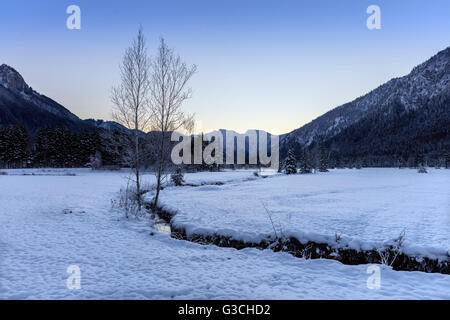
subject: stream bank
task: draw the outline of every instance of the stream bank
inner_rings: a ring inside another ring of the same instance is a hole
[[[336,260],[347,265],[370,264],[382,264],[382,258],[377,250],[357,250],[349,248],[337,248],[325,243],[321,243],[310,241],[303,243],[294,237],[278,238],[273,238],[269,237],[258,243],[250,242],[246,242],[218,234],[207,235],[197,234],[187,235],[186,230],[182,228],[175,227],[172,222],[173,214],[161,208],[157,208],[153,214],[156,217],[155,224],[161,224],[161,228],[173,238],[197,243],[207,245],[215,245],[221,247],[227,247],[239,250],[246,248],[269,249],[275,252],[286,252],[296,257],[310,259],[329,259]],[[419,256],[410,256],[404,253],[396,251],[393,247],[384,250],[382,255],[390,257],[389,263],[393,270],[402,271],[419,271],[429,273],[435,273],[450,274],[450,261]],[[151,210],[150,204],[146,205],[147,210]],[[157,226],[157,230],[161,229]]]

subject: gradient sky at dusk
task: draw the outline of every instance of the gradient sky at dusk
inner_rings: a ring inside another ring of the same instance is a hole
[[[48,0],[13,0],[0,3],[0,63],[6,63],[17,69],[34,89],[54,99],[82,118],[96,118],[111,119],[110,87],[118,83],[118,65],[126,48],[142,24],[147,37],[150,53],[154,52],[161,35],[189,63],[198,64],[198,72],[190,83],[195,96],[186,104],[186,110],[196,113],[200,129],[206,131],[221,128],[243,131],[256,128],[276,133],[285,133],[301,126],[327,111],[366,93],[392,78],[407,74],[413,67],[450,45],[450,1],[386,0],[305,1],[295,0],[136,0],[120,1],[86,0],[82,1]],[[73,3],[80,6],[82,14],[82,30],[68,30],[66,26],[66,8]],[[371,30],[366,29],[366,9],[372,3],[381,7],[382,30]]]

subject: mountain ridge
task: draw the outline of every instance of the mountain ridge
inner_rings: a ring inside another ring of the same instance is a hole
[[[354,100],[334,108],[299,128],[280,136],[280,144],[282,156],[291,148],[298,154],[305,149],[312,149],[320,145],[326,146],[329,150],[330,157],[364,158],[376,156],[386,157],[390,154],[404,162],[412,153],[420,151],[434,156],[450,149],[450,46],[412,69],[409,74],[392,79]],[[16,70],[3,63],[0,67],[0,125],[23,124],[32,131],[44,126],[65,126],[78,130],[85,128],[97,128],[111,132],[116,130],[128,132],[132,132],[116,122],[90,119],[82,120],[63,106],[49,98],[33,90]]]
[[[421,64],[413,68],[411,72],[405,76],[391,79],[368,93],[329,111],[301,127],[281,136],[281,148],[285,152],[289,149],[297,150],[314,147],[314,145],[325,144],[337,153],[343,148],[342,143],[350,143],[345,130],[355,132],[351,128],[362,122],[373,128],[380,126],[379,121],[400,121],[413,114],[427,118],[425,114],[419,115],[424,112],[441,113],[443,117],[448,117],[450,106],[450,46]],[[448,125],[439,123],[443,127],[444,135],[448,135]],[[414,127],[420,128],[419,123],[409,123]],[[423,145],[417,145],[417,149],[428,149]],[[373,122],[368,124],[366,118],[371,118]],[[390,130],[395,129],[395,123],[392,123]],[[444,140],[447,149],[448,136]],[[346,135],[345,139],[338,138]],[[358,153],[352,149],[353,154]],[[428,108],[434,110],[424,110]],[[377,115],[378,119],[373,116]]]
[[[65,126],[69,128],[77,130],[91,128],[97,128],[109,131],[119,130],[120,131],[127,131],[129,130],[120,124],[113,121],[109,121],[90,119],[81,119],[66,108],[57,102],[48,97],[37,92],[30,87],[18,71],[9,65],[3,64],[0,67],[0,125],[18,125],[23,124],[31,131],[35,131],[41,127],[48,126]]]

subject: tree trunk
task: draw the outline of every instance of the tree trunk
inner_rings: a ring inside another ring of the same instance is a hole
[[[157,177],[157,188],[155,198],[153,205],[156,210],[158,202],[161,186],[161,177],[163,169],[164,153],[164,135],[165,137],[164,131],[162,131],[161,136],[161,142],[159,158],[159,163]]]
[[[137,127],[137,123],[136,121],[135,134],[135,165],[136,185],[136,194],[138,205],[138,209],[140,212],[142,203],[141,200],[140,179],[140,172],[139,168],[140,164],[139,157],[139,140]]]
[[[157,188],[155,198],[153,205],[154,209],[156,210],[159,197],[161,185],[161,167],[160,165],[158,169],[157,180]]]

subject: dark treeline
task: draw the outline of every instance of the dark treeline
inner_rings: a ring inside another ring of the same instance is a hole
[[[29,132],[25,126],[21,125],[0,127],[0,168],[37,168],[44,167],[65,168],[88,167],[95,169],[118,169],[122,167],[129,167],[133,166],[132,155],[134,151],[133,135],[132,131],[127,132],[116,130],[112,132],[96,128],[77,130],[64,127],[42,127],[34,132]],[[141,165],[143,169],[152,169],[156,162],[156,155],[155,150],[152,146],[159,144],[161,140],[160,133],[151,132],[147,134],[140,133],[140,143]],[[213,164],[206,164],[203,160],[201,164],[183,165],[183,171],[216,171],[224,167]],[[170,133],[165,137],[167,149],[165,155],[167,165],[172,167],[169,157],[174,143],[170,141]],[[204,141],[202,149],[207,145]]]
[[[133,150],[132,131],[128,132],[116,130],[112,132],[101,129],[94,128],[79,130],[72,129],[65,127],[42,127],[34,132],[29,132],[24,125],[11,126],[0,127],[0,168],[28,168],[51,167],[61,168],[88,167],[95,169],[103,168],[110,169],[117,169],[121,167],[129,167],[133,166],[132,155]],[[156,157],[155,150],[152,146],[159,144],[161,140],[160,133],[151,132],[147,134],[141,133],[140,141],[141,165],[143,169],[150,169],[156,164]],[[257,167],[253,166],[222,165],[208,164],[203,160],[201,164],[182,165],[184,171],[217,171],[223,168]],[[171,150],[175,143],[170,141],[170,133],[165,138],[166,142],[165,159],[168,166],[173,167],[169,158]],[[203,151],[208,143],[204,141],[201,146]]]
[[[117,130],[112,132],[95,128],[79,130],[70,129],[66,127],[43,127],[34,132],[29,132],[24,125],[12,126],[0,127],[0,168],[71,167],[111,168],[130,167],[132,152],[130,134]],[[296,146],[290,148],[290,162],[295,161],[298,168],[306,174],[314,169],[323,171],[328,168],[394,167],[405,167],[416,168],[421,166],[450,168],[450,154],[446,149],[442,150],[443,144],[399,144],[395,151],[388,153],[376,154],[365,148],[356,149],[355,146],[348,146],[346,150],[338,149],[332,141],[321,144],[313,144],[307,148]],[[261,165],[248,165],[248,145],[246,140],[245,165],[207,164],[203,160],[201,164],[183,165],[183,171],[218,171],[225,168],[257,168]],[[152,146],[159,139],[157,133],[142,134],[141,146],[143,157],[142,166],[150,169],[155,162]],[[168,157],[175,142],[170,142],[170,137],[167,137]],[[288,156],[285,151],[280,158],[282,168]],[[209,142],[202,141],[202,152]],[[191,159],[193,159],[193,149],[194,143],[192,139]],[[348,133],[356,133],[352,129]]]
[[[326,169],[355,168],[359,169],[365,167],[381,167],[416,168],[423,167],[450,168],[450,153],[444,150],[440,153],[436,152],[431,155],[425,153],[423,149],[417,147],[417,151],[412,151],[411,155],[403,157],[385,155],[381,156],[371,155],[346,155],[344,156],[337,152],[332,152],[323,145],[318,148],[316,144],[315,148],[289,149],[288,153],[281,164],[282,168],[289,171],[296,171],[291,167],[299,168],[301,173],[309,173],[315,170],[326,171]]]
[[[111,133],[96,129],[86,129],[82,131],[78,131],[72,130],[66,127],[43,127],[32,133],[28,132],[24,125],[14,126],[0,127],[0,166],[4,168],[49,167],[80,167],[121,166],[126,165],[127,153],[126,143],[127,135],[118,131]]]

